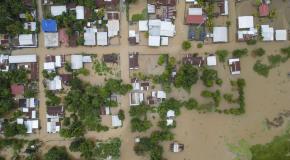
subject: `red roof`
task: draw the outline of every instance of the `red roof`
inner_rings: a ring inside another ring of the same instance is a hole
[[[264,17],[269,15],[269,6],[266,4],[264,3],[260,5],[259,8],[259,13],[261,17]]]
[[[11,93],[14,95],[22,95],[24,92],[24,85],[18,84],[15,84],[11,85]]]
[[[203,24],[205,21],[204,17],[201,15],[187,15],[186,20],[186,24]]]

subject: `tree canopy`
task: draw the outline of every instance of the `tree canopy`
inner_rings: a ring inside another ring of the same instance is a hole
[[[68,160],[70,159],[68,154],[65,148],[66,147],[52,147],[44,156],[44,160]]]
[[[178,71],[176,76],[175,79],[175,83],[174,83],[177,88],[179,88],[181,87],[187,91],[190,91],[191,88],[193,84],[194,84],[198,81],[199,77],[197,68],[193,67],[193,65],[187,64],[183,64]]]

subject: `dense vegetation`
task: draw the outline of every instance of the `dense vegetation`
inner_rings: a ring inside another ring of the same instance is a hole
[[[134,132],[144,132],[150,128],[151,128],[152,124],[147,118],[147,114],[149,110],[150,112],[150,106],[143,103],[137,106],[134,106],[130,107],[130,109],[129,113],[132,118],[131,121],[131,130]]]
[[[193,84],[195,84],[198,80],[199,78],[198,71],[193,65],[187,64],[183,64],[179,69],[175,78],[175,82],[174,83],[175,87],[179,88],[181,87],[187,91],[189,92]]]
[[[112,158],[113,159],[119,159],[120,155],[121,140],[118,138],[108,139],[110,140],[104,141],[105,142],[99,141],[95,142],[89,139],[86,139],[82,137],[83,138],[77,138],[72,141],[69,148],[71,152],[80,152],[82,157],[85,159],[107,159],[110,155]]]
[[[15,35],[26,32],[30,32],[28,30],[26,31],[25,32],[24,27],[23,22],[27,21],[31,22],[33,18],[32,17],[30,13],[30,7],[24,5],[24,1],[14,0],[2,0],[0,4],[0,33],[3,34],[8,33],[12,35]],[[27,14],[27,18],[25,19],[21,19],[19,16],[20,13],[25,13],[26,16]]]
[[[107,131],[109,127],[101,125],[100,114],[100,107],[105,106],[116,107],[118,103],[110,98],[113,93],[123,95],[130,91],[132,87],[131,85],[123,84],[121,80],[109,79],[104,86],[93,86],[87,83],[82,82],[81,80],[75,77],[71,82],[71,88],[64,100],[65,105],[68,110],[78,116],[72,120],[74,121],[68,128],[62,129],[61,134],[65,137],[81,136],[85,130]]]
[[[70,159],[65,147],[52,147],[44,156],[44,160],[68,160]]]

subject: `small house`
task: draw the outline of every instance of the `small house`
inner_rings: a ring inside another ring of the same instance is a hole
[[[44,33],[44,46],[48,48],[58,47],[59,45],[59,36],[58,32],[54,32],[56,33]]]
[[[63,89],[62,88],[62,82],[60,76],[55,76],[54,79],[50,80],[47,80],[47,86],[48,90],[55,91]]]
[[[184,58],[183,56],[182,63],[185,64],[189,64],[200,67],[204,65],[205,63],[205,62],[204,58],[199,56],[195,56],[191,54],[187,54]]]
[[[57,32],[57,24],[56,20],[48,19],[43,19],[42,22],[42,28],[43,32]]]
[[[232,75],[239,75],[241,73],[240,60],[239,58],[231,58],[233,59],[229,59],[229,63],[230,71]]]
[[[76,6],[76,19],[79,20],[83,20],[84,18],[84,6]]]
[[[62,6],[52,6],[50,7],[51,15],[54,16],[58,16],[62,15],[62,14],[67,12],[67,9],[65,5],[60,5]]]
[[[213,42],[216,43],[228,42],[228,28],[226,27],[213,27]]]
[[[62,106],[47,106],[47,111],[46,118],[63,118],[64,114],[64,107]]]
[[[261,17],[265,17],[269,16],[270,11],[269,6],[269,5],[265,3],[261,3],[259,7],[259,16]]]
[[[97,32],[97,45],[102,46],[107,46],[108,44],[108,32]]]
[[[112,115],[112,127],[121,127],[122,126],[122,122],[119,118],[118,115]]]
[[[207,58],[207,65],[210,66],[216,66],[217,64],[217,59],[215,55],[209,55]]]
[[[23,48],[28,48],[37,47],[37,36],[34,34],[21,34],[19,35],[18,36],[18,46],[16,47]]]
[[[144,101],[144,93],[136,92],[131,92],[129,96],[130,98],[130,106],[134,106],[139,105]]]
[[[22,84],[13,84],[10,86],[11,92],[11,94],[15,96],[23,95],[24,93],[24,85]]]
[[[261,25],[261,34],[264,42],[265,41],[273,41],[274,39],[274,28],[269,26],[270,25]]]
[[[288,39],[287,37],[288,33],[287,35],[287,30],[276,30],[275,33],[275,40],[278,41],[287,41]]]
[[[133,53],[129,54],[129,69],[134,70],[139,69],[139,53]]]

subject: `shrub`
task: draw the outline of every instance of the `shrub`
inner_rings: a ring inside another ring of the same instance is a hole
[[[227,58],[229,53],[228,52],[227,50],[218,50],[216,51],[216,55],[217,55],[220,62],[224,63],[225,62]]]
[[[118,114],[118,118],[122,121],[126,120],[125,119],[125,115],[124,110],[119,110]]]
[[[198,103],[196,99],[192,98],[191,97],[188,101],[184,102],[185,107],[189,110],[190,110],[194,109],[198,107]]]
[[[258,49],[254,49],[252,52],[253,56],[263,57],[262,56],[267,52],[262,48],[256,48]]]
[[[257,42],[257,40],[253,39],[248,40],[246,41],[247,45],[255,45]]]
[[[187,51],[188,50],[192,47],[191,43],[188,41],[184,41],[182,44],[182,46],[183,50]]]
[[[158,62],[158,65],[163,65],[168,59],[168,55],[167,54],[163,54],[159,56],[158,60],[157,64]]]
[[[253,65],[253,70],[260,75],[266,77],[268,77],[269,71],[270,71],[270,67],[268,65],[264,64],[263,65],[259,59],[258,62],[257,60],[254,66]]]
[[[205,90],[203,92],[202,90],[201,96],[207,98],[209,98],[213,96],[212,92]]]
[[[282,56],[280,55],[271,55],[269,56],[268,57],[268,61],[270,62],[271,66],[272,67],[276,66],[280,64],[282,60]]]
[[[202,43],[198,43],[197,46],[197,48],[202,48],[203,46],[203,44]]]
[[[233,57],[240,58],[246,56],[247,56],[248,51],[249,50],[245,48],[243,49],[237,49],[232,52]]]
[[[219,78],[216,80],[216,84],[220,86],[223,84],[223,80]]]

